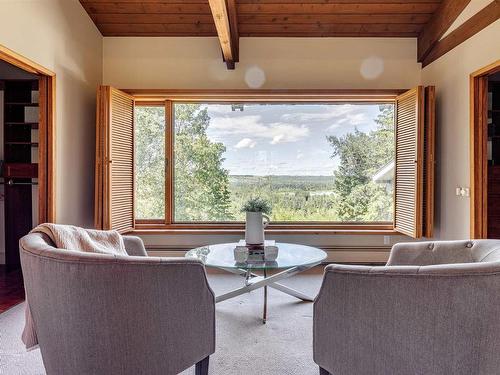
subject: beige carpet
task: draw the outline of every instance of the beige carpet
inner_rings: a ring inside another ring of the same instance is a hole
[[[211,358],[210,374],[239,375],[251,374],[266,375],[318,375],[318,369],[312,359],[312,303],[300,302],[294,298],[274,290],[269,290],[269,302],[268,323],[264,326],[261,321],[263,293],[261,289],[236,298],[222,302],[217,305],[217,351]],[[0,315],[0,375],[40,375],[45,374],[39,350],[26,352],[20,340],[23,323],[24,304],[15,307]],[[282,283],[316,296],[321,283],[322,275],[298,275]],[[241,286],[242,280],[239,276],[225,275],[210,275],[209,280],[216,294]],[[194,367],[183,372],[182,375],[194,374]]]

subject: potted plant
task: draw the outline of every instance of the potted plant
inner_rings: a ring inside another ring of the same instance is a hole
[[[269,202],[259,197],[248,199],[241,209],[241,212],[246,212],[246,216],[245,239],[246,243],[251,245],[264,244],[264,228],[270,223],[270,219],[267,215],[271,214],[272,209]]]

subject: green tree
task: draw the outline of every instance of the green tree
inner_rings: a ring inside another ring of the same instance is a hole
[[[381,105],[379,108],[380,112],[376,120],[377,129],[367,134],[356,129],[352,132],[340,137],[334,136],[326,137],[333,149],[332,157],[338,157],[340,162],[339,168],[334,172],[334,190],[338,196],[337,213],[340,221],[380,221],[391,220],[392,214],[392,194],[390,190],[373,182],[372,177],[380,169],[394,159],[393,105]]]
[[[136,198],[136,217],[142,219],[157,219],[164,218],[165,206],[165,165],[164,161],[165,155],[165,116],[164,107],[146,107],[138,106],[135,110],[135,118],[136,136],[135,140]]]
[[[208,137],[206,131],[211,121],[206,108],[201,108],[200,104],[175,104],[174,138],[175,160],[174,196],[175,216],[176,221],[217,221],[232,220],[228,171],[222,167],[224,153],[226,149],[223,143],[211,141]]]

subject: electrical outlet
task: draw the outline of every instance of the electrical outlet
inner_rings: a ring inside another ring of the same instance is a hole
[[[383,240],[384,245],[389,245],[390,243],[390,236],[385,236],[384,235]]]
[[[467,187],[457,187],[455,192],[456,196],[463,197],[469,197],[470,195],[470,189]]]

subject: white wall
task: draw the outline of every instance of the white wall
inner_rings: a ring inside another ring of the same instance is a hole
[[[266,76],[266,81],[262,88],[334,89],[345,88],[410,88],[420,82],[420,68],[416,61],[416,41],[412,39],[356,38],[240,38],[240,61],[235,70],[229,72],[223,62],[217,38],[145,38],[105,37],[103,51],[103,82],[118,88],[169,88],[182,89],[247,88],[244,77],[248,68],[256,66],[263,70]],[[360,71],[363,64],[370,71],[372,61],[376,70],[380,61],[383,65],[381,74],[374,79],[365,79]]]
[[[424,84],[435,85],[437,93],[437,119],[438,129],[436,178],[437,176],[436,236],[442,239],[456,239],[469,237],[470,229],[470,199],[455,197],[455,187],[460,186],[470,186],[469,137],[470,106],[469,78],[470,74],[500,59],[500,20],[497,21],[422,70],[422,80]]]
[[[248,88],[244,75],[250,67],[257,67],[265,73],[266,79],[261,88],[274,89],[284,88],[307,89],[325,89],[410,88],[420,84],[420,65],[416,61],[416,39],[352,38],[240,38],[240,62],[234,71],[228,71],[223,63],[217,38],[125,38],[105,37],[103,48],[103,82],[118,88],[147,89],[156,88],[189,89]],[[364,235],[294,235],[273,237],[278,240],[332,247],[332,259],[339,261],[384,261],[390,244],[406,237],[392,236],[384,246],[384,236]],[[224,241],[237,241],[241,236],[176,235],[169,236],[142,236],[151,248],[187,248],[202,244]]]
[[[95,91],[102,78],[102,37],[80,4],[77,0],[1,0],[0,5],[0,13],[2,17],[0,24],[0,44],[5,46],[51,70],[56,73],[56,153],[57,160],[56,181],[57,222],[92,226],[93,218],[93,171],[95,135]]]

